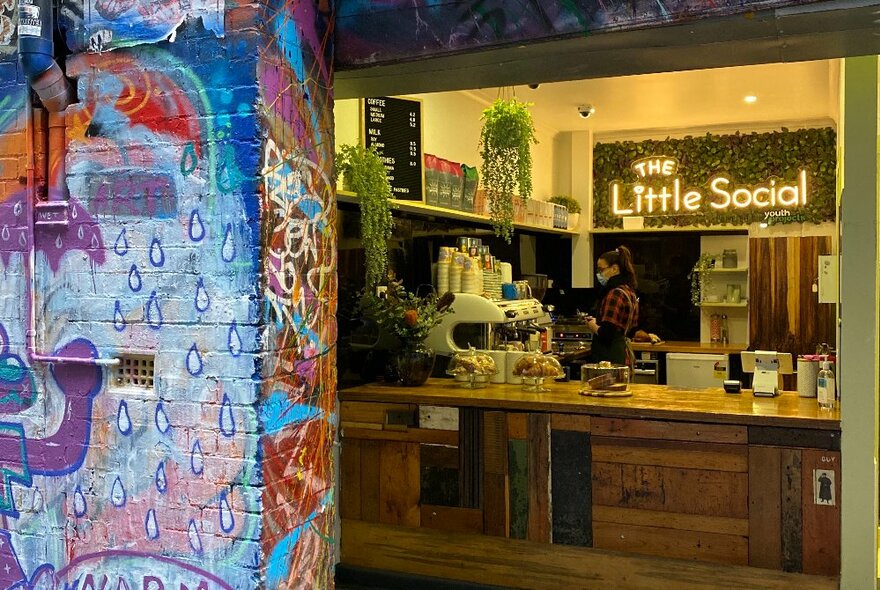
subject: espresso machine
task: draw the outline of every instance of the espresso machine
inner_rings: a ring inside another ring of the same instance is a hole
[[[525,339],[524,335],[530,336],[546,332],[552,321],[549,315],[544,310],[540,302],[535,299],[498,300],[488,299],[480,295],[464,293],[457,293],[452,306],[453,313],[444,316],[440,323],[432,329],[425,343],[439,355],[449,356],[472,347],[479,349],[496,349],[501,342],[512,337],[513,332],[520,338]]]

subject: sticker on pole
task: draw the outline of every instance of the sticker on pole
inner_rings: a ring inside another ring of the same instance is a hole
[[[835,487],[835,473],[833,470],[819,469],[813,469],[813,493],[814,503],[818,505],[832,506],[836,506]]]
[[[19,5],[19,17],[18,34],[21,36],[41,36],[42,32],[42,28],[41,11],[39,6],[30,3],[30,0],[20,0]]]

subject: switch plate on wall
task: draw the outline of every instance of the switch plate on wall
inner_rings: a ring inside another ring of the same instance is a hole
[[[819,256],[819,278],[818,282],[819,290],[819,303],[838,303],[838,256],[830,255]]]

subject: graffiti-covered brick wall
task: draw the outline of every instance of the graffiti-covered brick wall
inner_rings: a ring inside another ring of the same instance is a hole
[[[262,150],[263,203],[262,250],[266,328],[261,408],[264,432],[263,443],[264,478],[262,546],[266,556],[264,572],[268,588],[332,588],[331,568],[335,513],[331,454],[335,437],[334,419],[336,390],[336,213],[332,177],[334,149],[331,46],[328,3],[268,0],[262,21],[267,24],[257,72],[261,91],[260,122],[266,132]]]
[[[47,191],[29,191],[26,128],[36,128],[38,169],[40,113],[27,124],[27,93],[15,51],[15,1],[0,3],[0,590],[47,588],[189,590],[332,587],[334,365],[335,237],[333,232],[331,48],[325,39],[332,14],[320,1],[248,3],[207,1],[67,0],[60,5],[60,26],[70,52],[62,64],[78,95],[66,111],[66,170],[47,153]],[[33,199],[49,199],[59,215],[38,204],[31,220]]]

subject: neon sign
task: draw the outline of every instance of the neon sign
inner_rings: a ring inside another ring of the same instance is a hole
[[[634,161],[630,168],[640,180],[631,185],[629,194],[624,194],[624,184],[616,181],[610,184],[612,214],[619,216],[641,216],[698,214],[705,205],[717,211],[744,209],[792,209],[806,206],[808,193],[807,170],[801,169],[795,182],[771,178],[757,185],[738,185],[725,175],[719,175],[712,178],[708,184],[708,194],[698,188],[682,187],[682,178],[678,175],[679,163],[674,157],[653,156]]]

